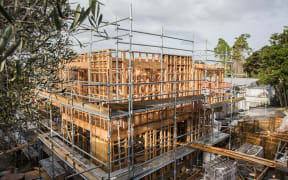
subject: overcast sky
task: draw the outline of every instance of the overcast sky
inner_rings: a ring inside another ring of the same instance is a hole
[[[248,42],[250,46],[254,51],[269,43],[268,42],[271,33],[282,32],[283,26],[288,25],[288,0],[133,0],[133,29],[157,33],[161,33],[161,27],[164,26],[164,33],[168,35],[172,35],[184,38],[195,40],[196,49],[204,49],[206,39],[208,42],[208,49],[212,49],[216,46],[218,38],[223,38],[232,46],[236,37],[243,33],[249,33],[251,37]],[[121,18],[129,16],[129,10],[130,0],[102,0],[105,5],[103,12],[105,19],[114,20],[116,17]],[[77,1],[83,5],[87,4],[87,0]]]

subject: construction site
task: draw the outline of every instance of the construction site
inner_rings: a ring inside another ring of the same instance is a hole
[[[165,35],[163,30],[157,34],[134,29],[133,25],[132,4],[129,17],[105,23],[102,28],[110,29],[109,36],[105,37],[87,31],[89,51],[80,53],[72,60],[62,62],[57,77],[62,81],[53,86],[66,91],[56,92],[46,89],[37,89],[38,106],[43,118],[35,125],[29,125],[34,134],[32,141],[25,140],[23,144],[10,151],[23,151],[40,166],[34,170],[34,177],[44,179],[95,179],[99,180],[110,179],[197,179],[212,180],[265,179],[276,176],[278,180],[287,178],[287,151],[288,134],[285,129],[287,121],[285,109],[274,108],[265,103],[260,107],[247,109],[245,101],[248,96],[241,85],[237,84],[238,75],[233,70],[232,56],[224,64],[219,58],[215,58],[213,50],[206,49],[200,50],[194,49],[194,40]],[[185,42],[183,47],[166,45],[165,41]],[[102,48],[101,42],[112,42],[110,48]],[[142,43],[140,39],[147,38],[156,40],[150,43]],[[0,152],[0,156],[11,152]],[[98,46],[97,51],[92,47]]]

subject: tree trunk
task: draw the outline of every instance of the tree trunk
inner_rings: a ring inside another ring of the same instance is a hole
[[[280,87],[279,89],[276,85],[275,88],[275,89],[277,97],[279,98],[280,106],[283,107],[282,95],[280,89]]]
[[[284,97],[285,107],[287,107],[287,97],[285,85],[283,82],[282,86],[283,84],[283,90],[284,92],[283,93]]]
[[[279,86],[280,93],[282,89],[283,92],[281,94],[284,100],[284,106],[287,107],[287,98],[285,84],[284,82],[281,82]]]

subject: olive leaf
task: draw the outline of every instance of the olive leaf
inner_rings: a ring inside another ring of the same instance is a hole
[[[58,13],[61,18],[64,18],[61,8],[61,6],[59,0],[57,0],[56,5]]]
[[[6,60],[5,60],[1,62],[0,72],[2,72],[3,71],[6,64]]]
[[[20,43],[19,47],[20,45],[19,49],[20,47],[20,50],[21,52],[24,46],[24,42],[23,38],[21,38]]]
[[[54,8],[52,12],[52,17],[57,30],[60,31],[62,26],[62,22],[59,18],[57,10]]]
[[[47,6],[47,0],[44,0],[43,3],[44,16],[45,14],[46,16]]]
[[[13,23],[13,19],[6,11],[2,6],[1,4],[0,6],[0,13],[11,23]]]
[[[4,60],[8,57],[10,56],[16,51],[20,44],[21,40],[18,40],[14,42],[11,47],[10,47],[4,52],[2,58],[1,56],[0,62]]]
[[[88,21],[89,19],[90,24],[96,29],[97,28],[96,25],[95,21],[93,17],[94,16],[89,16]]]
[[[103,15],[101,14],[98,20],[98,27],[100,25],[102,21]]]
[[[80,5],[79,3],[76,9],[76,12],[74,20],[70,27],[70,30],[72,30],[76,25],[79,20],[81,14],[80,7],[81,9]]]
[[[95,16],[95,12],[97,3],[97,0],[90,0],[89,3],[90,9],[91,7],[91,11],[93,15],[94,16]]]
[[[5,48],[8,44],[10,40],[11,40],[13,36],[12,29],[12,25],[10,24],[5,30],[0,40],[0,54],[2,54]]]
[[[97,3],[97,19],[99,17],[100,11],[100,5],[101,4]]]
[[[84,11],[81,11],[81,14],[79,20],[77,24],[82,24],[85,19],[86,19],[90,12],[90,8],[91,10],[90,6],[86,11],[82,10]]]

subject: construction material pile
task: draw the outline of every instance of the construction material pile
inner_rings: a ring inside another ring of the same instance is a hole
[[[245,143],[239,148],[235,151],[240,152],[249,155],[257,157],[264,157],[264,151],[262,146],[259,146],[251,144]],[[240,160],[237,160],[239,168],[238,169],[239,173],[245,176],[245,175],[250,174],[252,173],[253,175],[254,168],[259,171],[261,172],[265,166],[257,164],[244,161]]]
[[[205,172],[204,176],[204,180],[216,180],[214,179],[221,180],[237,180],[237,162],[233,160],[230,159],[230,160],[223,157],[217,157],[217,158],[205,164],[204,165]]]
[[[243,144],[240,148],[235,151],[239,152],[244,153],[248,155],[260,157],[263,157],[264,153],[263,148],[264,147],[255,145],[244,143],[246,144]]]

